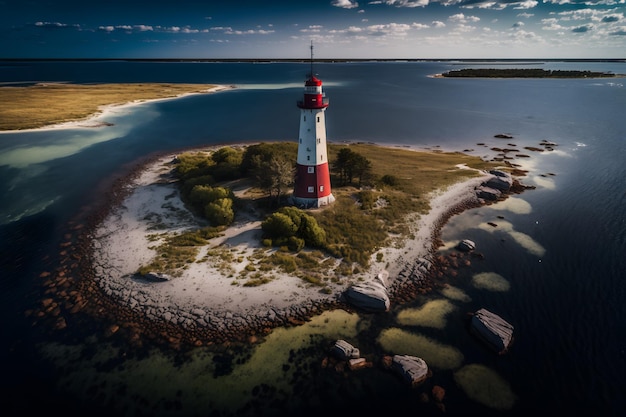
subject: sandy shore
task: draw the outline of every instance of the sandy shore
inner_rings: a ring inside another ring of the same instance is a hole
[[[210,262],[194,262],[178,276],[163,282],[147,281],[134,275],[138,268],[149,263],[156,253],[153,247],[157,244],[148,238],[155,233],[176,232],[198,227],[198,221],[183,205],[176,187],[171,181],[171,162],[176,155],[167,155],[150,164],[127,186],[129,193],[120,206],[114,209],[93,233],[93,259],[96,281],[99,287],[120,306],[128,308],[153,321],[171,323],[190,330],[205,329],[211,335],[223,333],[225,328],[272,327],[291,318],[319,310],[321,306],[341,306],[341,295],[349,285],[360,280],[372,279],[388,265],[390,290],[398,281],[410,279],[406,271],[412,269],[418,260],[430,258],[432,250],[433,238],[454,207],[478,201],[474,189],[488,178],[489,174],[456,184],[430,196],[431,211],[424,215],[414,215],[411,220],[412,238],[382,249],[386,263],[376,263],[373,254],[369,270],[331,285],[332,291],[321,292],[320,287],[309,284],[290,274],[275,272],[276,278],[270,282],[256,287],[244,287],[233,278],[248,262],[233,263],[234,272],[226,274]],[[237,219],[222,237],[212,239],[208,245],[202,248],[196,259],[201,259],[208,250],[225,246],[246,259],[260,246],[260,220]],[[158,222],[158,231],[152,228]]]
[[[13,130],[0,130],[0,134],[34,132],[81,128],[95,128],[108,126],[112,125],[106,121],[107,118],[126,110],[131,107],[147,103],[157,102],[178,99],[187,96],[201,94],[213,93],[233,88],[232,86],[220,85],[216,85],[209,89],[201,91],[180,94],[169,97],[153,99],[144,99],[118,104],[113,104],[100,106],[97,112],[83,119],[64,122],[36,128]]]

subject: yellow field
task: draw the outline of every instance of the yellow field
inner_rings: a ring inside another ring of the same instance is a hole
[[[106,105],[121,104],[138,100],[148,100],[175,97],[182,94],[203,92],[216,86],[208,84],[172,84],[168,83],[114,84],[80,84],[52,83],[42,83],[30,86],[6,86],[0,87],[0,131],[39,128],[65,122],[82,120],[98,112],[99,108]]]

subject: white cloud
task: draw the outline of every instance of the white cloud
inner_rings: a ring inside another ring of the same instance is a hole
[[[332,6],[348,9],[356,8],[359,6],[358,2],[350,0],[333,0],[331,3]]]
[[[429,4],[429,0],[386,0],[382,2],[387,5],[398,7],[407,7],[411,8],[418,7],[424,7],[428,5]]]
[[[446,26],[444,22],[440,21],[432,21],[431,25],[435,28],[442,28]]]
[[[319,33],[323,27],[324,26],[318,25],[310,25],[309,27],[304,29],[300,29],[300,32],[305,33]]]
[[[461,13],[450,16],[448,19],[453,22],[466,23],[474,23],[480,21],[480,18],[476,16],[466,16],[462,13]]]

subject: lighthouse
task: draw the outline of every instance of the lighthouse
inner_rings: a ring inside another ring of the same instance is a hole
[[[335,199],[331,192],[330,178],[326,138],[325,111],[329,104],[322,88],[322,81],[314,76],[313,69],[313,46],[311,42],[311,71],[305,83],[303,100],[297,102],[300,112],[299,133],[297,159],[293,199],[296,206],[306,208],[317,208],[332,203]]]

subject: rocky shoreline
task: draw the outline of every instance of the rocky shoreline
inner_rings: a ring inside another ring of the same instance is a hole
[[[26,313],[38,323],[48,323],[51,329],[62,330],[75,321],[96,319],[106,336],[120,336],[139,347],[147,340],[176,349],[213,345],[228,345],[234,343],[254,343],[277,327],[296,326],[325,311],[334,309],[355,310],[336,293],[284,307],[279,307],[269,304],[261,308],[239,311],[217,310],[200,306],[182,309],[173,307],[112,281],[103,286],[99,279],[105,271],[95,261],[94,234],[97,228],[134,190],[130,185],[143,171],[145,166],[157,161],[163,155],[155,155],[139,163],[130,171],[118,177],[103,197],[100,207],[88,209],[89,216],[70,224],[59,254],[59,265],[53,271],[42,272],[44,292],[40,304]],[[441,212],[431,228],[430,247],[425,256],[407,260],[398,260],[394,266],[394,279],[388,289],[391,303],[403,304],[444,284],[446,271],[452,263],[434,255],[441,242],[438,234],[451,216],[489,202],[482,200],[475,193]],[[525,188],[518,183],[510,192],[520,192]]]

